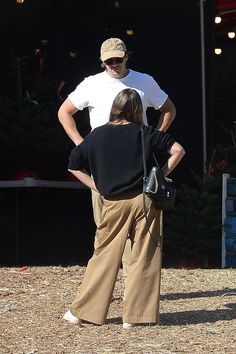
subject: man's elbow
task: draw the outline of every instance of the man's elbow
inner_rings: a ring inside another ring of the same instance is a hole
[[[171,102],[169,109],[169,113],[172,123],[175,118],[176,116],[176,109],[175,105]]]
[[[176,116],[176,110],[175,105],[172,110],[172,120],[174,120]]]
[[[170,126],[171,122],[172,123],[176,116],[176,108],[173,102],[168,98],[167,100],[161,109],[162,114],[164,114],[168,120]]]
[[[61,124],[62,124],[63,121],[64,111],[63,105],[59,108],[58,113],[58,118]]]

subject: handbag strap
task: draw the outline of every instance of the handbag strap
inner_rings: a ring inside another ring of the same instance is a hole
[[[143,162],[144,174],[144,178],[148,177],[147,176],[147,170],[145,154],[145,150],[144,133],[142,125],[140,129],[141,130],[141,134],[142,148],[142,154]],[[155,155],[153,151],[153,157],[157,167],[159,167],[159,165]]]
[[[141,130],[142,151],[143,167],[144,171],[143,184],[143,207],[146,220],[147,223],[148,221],[148,212],[146,204],[145,184],[145,183],[147,179],[147,170],[145,154],[145,150],[144,135],[143,127],[141,125],[140,131]],[[159,246],[155,241],[149,229],[148,230],[148,231],[153,242],[157,247]],[[153,155],[156,162],[157,163],[154,153]],[[160,217],[162,217],[162,211],[160,214]]]
[[[143,207],[145,215],[146,221],[147,219],[147,212],[148,214],[146,203],[145,196],[146,198],[145,191],[145,183],[147,179],[147,170],[145,154],[145,150],[144,135],[143,127],[142,126],[140,127],[141,133],[142,150],[143,168],[144,172],[143,181]]]
[[[155,154],[153,152],[153,157],[157,167],[160,167],[157,161]]]
[[[146,164],[145,151],[144,134],[143,127],[141,126],[141,133],[142,149],[142,155],[143,161],[144,177],[143,176],[144,182],[147,177],[147,168]]]

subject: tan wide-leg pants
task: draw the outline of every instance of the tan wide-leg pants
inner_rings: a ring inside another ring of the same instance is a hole
[[[98,193],[92,190],[92,198],[93,214],[95,223],[97,227],[98,227],[100,223],[103,205],[104,198]],[[124,279],[125,287],[126,287],[127,274],[127,270],[130,262],[131,252],[131,242],[130,238],[127,238],[122,258],[122,266]],[[97,242],[97,238],[95,237],[94,247],[96,248]]]
[[[73,303],[70,308],[73,315],[87,321],[101,325],[105,322],[109,308],[127,237],[130,234],[132,249],[127,275],[127,282],[126,293],[123,310],[123,322],[138,323],[157,323],[159,319],[160,285],[161,271],[161,253],[162,241],[160,235],[160,211],[154,208],[150,199],[146,197],[146,202],[148,210],[147,221],[143,211],[143,194],[125,196],[121,199],[104,199],[104,204],[100,224],[96,231],[97,243],[93,256],[88,263],[83,282]]]

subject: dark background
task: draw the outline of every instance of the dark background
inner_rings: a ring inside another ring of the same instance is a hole
[[[175,136],[186,148],[187,154],[181,168],[185,175],[190,168],[202,172],[202,112],[201,89],[201,51],[200,14],[199,1],[174,0],[156,1],[151,0],[143,1],[138,0],[120,1],[102,1],[94,3],[71,0],[64,1],[42,0],[27,0],[22,4],[18,4],[13,0],[2,3],[2,8],[0,18],[2,38],[1,45],[1,92],[9,95],[14,94],[14,80],[11,76],[11,55],[19,57],[27,55],[35,56],[34,50],[39,47],[45,54],[45,73],[58,84],[61,79],[66,79],[69,91],[86,76],[100,71],[99,51],[102,41],[112,36],[121,37],[131,52],[130,65],[133,69],[146,72],[153,76],[174,102],[177,108],[177,117],[170,130]],[[211,89],[213,36],[213,18],[215,2],[210,0],[205,5],[206,26],[205,30],[208,97],[212,95]],[[76,50],[77,56],[75,60],[67,60],[67,53],[71,50]],[[208,129],[211,130],[211,111],[209,106],[208,111]],[[133,29],[135,35],[131,36],[126,34],[126,29]],[[41,40],[47,38],[48,44],[42,48]],[[212,144],[211,132],[209,131],[208,145]],[[150,120],[153,115],[150,111]]]

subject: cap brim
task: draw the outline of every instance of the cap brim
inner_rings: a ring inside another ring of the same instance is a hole
[[[120,58],[124,57],[125,53],[125,51],[119,51],[121,50],[114,51],[114,50],[112,51],[108,51],[102,54],[101,56],[101,60],[103,61],[107,60],[111,58],[116,58],[116,57]]]

